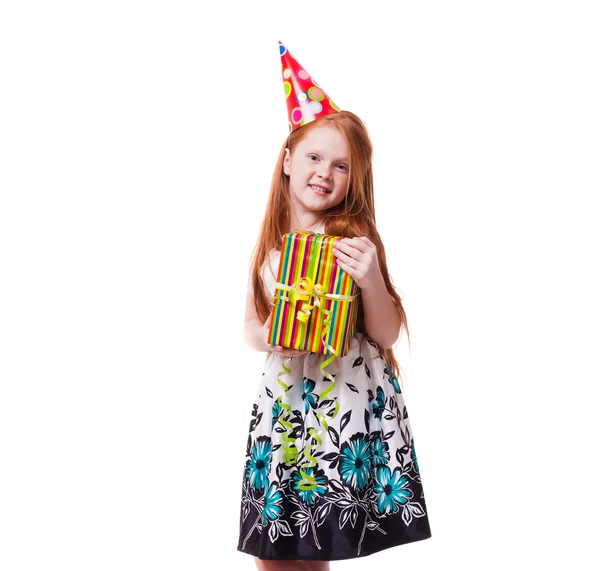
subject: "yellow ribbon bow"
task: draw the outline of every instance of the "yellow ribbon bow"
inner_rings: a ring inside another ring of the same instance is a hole
[[[291,286],[280,283],[275,284],[277,289],[290,291],[289,297],[279,295],[274,298],[292,303],[295,301],[302,301],[303,303],[296,315],[296,319],[306,324],[314,307],[319,307],[328,318],[329,314],[321,305],[321,301],[326,299],[344,301],[353,301],[358,295],[327,294],[323,285],[315,282],[313,278],[306,276],[294,282]],[[324,344],[333,352],[335,351],[324,341]],[[314,297],[314,302],[311,306],[311,302]]]
[[[296,318],[306,325],[314,307],[320,307],[320,298],[325,298],[325,290],[322,284],[315,283],[313,279],[307,276],[294,283],[290,288],[290,293],[289,300],[291,304],[296,300],[304,302],[297,314]],[[314,303],[310,303],[314,297]]]

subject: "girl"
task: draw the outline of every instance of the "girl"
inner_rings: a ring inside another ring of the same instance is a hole
[[[256,566],[262,570],[329,570],[328,561],[360,557],[394,546],[427,538],[431,535],[412,432],[398,377],[400,370],[392,349],[403,327],[409,334],[404,309],[388,273],[384,249],[375,225],[372,167],[372,146],[364,124],[350,111],[333,111],[298,125],[283,146],[276,165],[265,216],[254,253],[247,298],[244,339],[251,348],[267,353],[264,369],[252,408],[243,477],[238,550],[255,556]],[[328,356],[268,345],[268,337],[282,236],[298,229],[346,237],[338,242],[334,252],[338,264],[360,287],[358,318],[350,349],[345,357],[338,357],[326,370],[335,377],[334,393],[321,401],[320,394],[330,386],[318,367]],[[290,389],[285,401],[292,407],[290,419],[298,452],[297,460],[290,466],[284,460],[282,409],[276,398],[283,392],[277,380],[283,366],[288,372],[284,379]],[[340,411],[332,418],[315,455],[318,465],[302,469],[312,478],[313,486],[302,486],[301,464],[306,464],[305,450],[315,443],[308,429],[321,427],[317,414],[329,412],[337,401]]]

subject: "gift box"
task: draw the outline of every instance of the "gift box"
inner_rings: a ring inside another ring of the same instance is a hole
[[[281,255],[273,300],[274,306],[268,341],[270,344],[327,355],[345,356],[349,350],[356,325],[360,289],[352,278],[338,265],[332,249],[335,242],[343,237],[304,231],[297,231],[283,235]]]

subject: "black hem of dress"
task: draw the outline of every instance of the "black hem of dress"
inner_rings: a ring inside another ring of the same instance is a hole
[[[433,534],[429,533],[420,537],[406,538],[400,540],[396,542],[380,548],[358,555],[355,554],[343,556],[331,556],[328,558],[304,557],[300,557],[296,555],[288,556],[265,556],[261,557],[256,553],[250,550],[237,547],[237,551],[256,557],[262,560],[278,560],[287,561],[291,560],[308,561],[337,561],[362,558],[395,547],[431,538]]]

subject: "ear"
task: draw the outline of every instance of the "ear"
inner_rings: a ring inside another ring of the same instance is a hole
[[[290,152],[288,148],[286,148],[285,151],[285,155],[283,163],[283,170],[285,174],[289,176],[290,174],[290,160],[291,162]]]

